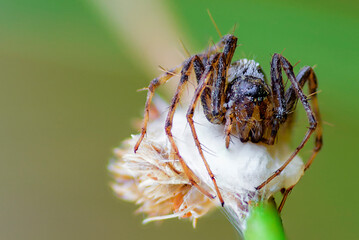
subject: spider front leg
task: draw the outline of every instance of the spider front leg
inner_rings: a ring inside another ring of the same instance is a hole
[[[217,78],[213,83],[213,78],[209,79],[207,86],[211,86],[211,89],[207,88],[204,89],[201,96],[201,100],[204,112],[206,117],[211,123],[218,124],[223,124],[225,121],[225,134],[226,138],[225,143],[227,148],[229,147],[230,139],[230,135],[232,127],[233,122],[231,114],[226,114],[227,110],[225,107],[226,95],[225,95],[227,84],[227,70],[231,62],[234,53],[237,46],[237,38],[232,35],[227,35],[223,37],[224,44],[223,54],[218,63],[217,74]]]
[[[171,102],[166,120],[165,127],[165,131],[168,138],[171,144],[172,149],[175,153],[181,164],[183,169],[191,184],[197,188],[201,192],[209,198],[213,199],[215,198],[196,182],[198,182],[195,175],[185,162],[180,154],[171,131],[172,127],[174,114],[177,107],[182,94],[185,87],[188,82],[188,78],[194,65],[199,67],[203,66],[200,58],[196,55],[187,60],[184,64],[181,73],[181,78],[175,94]],[[196,72],[196,76],[201,75],[197,71],[199,70],[195,68]]]
[[[178,73],[181,69],[183,64],[181,64],[164,73],[160,76],[152,80],[149,86],[148,87],[147,99],[145,104],[144,117],[142,125],[142,129],[141,134],[134,147],[134,152],[136,153],[146,133],[147,129],[147,125],[149,120],[149,116],[150,108],[153,96],[156,88],[165,83],[172,77]]]
[[[298,99],[299,98],[307,114],[308,119],[310,126],[305,135],[302,141],[286,162],[278,169],[269,178],[256,188],[258,191],[262,188],[282,172],[304,146],[307,142],[312,134],[316,129],[318,124],[317,117],[320,121],[319,109],[316,99],[313,105],[315,109],[313,112],[308,102],[307,98],[302,91],[300,83],[300,79],[297,80],[294,74],[292,66],[287,59],[282,56],[276,53],[273,57],[273,62],[277,63],[280,62],[280,65],[275,64],[272,68],[276,68],[276,72],[281,72],[281,66],[285,72],[292,84],[290,89],[288,89],[288,92],[293,92],[293,94],[287,94],[288,105],[290,105],[292,101],[288,100],[292,98],[294,93]],[[321,135],[321,125],[318,130],[316,145],[312,157],[307,164],[309,163],[308,167],[309,167],[320,148],[322,139]],[[310,80],[310,90],[315,96],[316,88],[316,80],[312,72]],[[282,82],[281,75],[277,75],[280,79]],[[303,75],[298,74],[298,76],[305,76]],[[284,112],[287,114],[287,111]]]
[[[217,78],[211,79],[207,84],[207,86],[211,86],[211,90],[207,88],[203,91],[201,98],[202,104],[206,117],[211,123],[218,124],[223,124],[224,120],[226,109],[224,105],[226,98],[225,94],[227,83],[227,72],[228,68],[231,63],[235,50],[237,46],[237,38],[232,35],[227,35],[222,38],[224,42],[223,54],[219,59],[216,70],[217,74]]]

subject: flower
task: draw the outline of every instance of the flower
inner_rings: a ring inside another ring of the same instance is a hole
[[[111,186],[118,197],[128,201],[136,202],[141,207],[136,211],[147,214],[148,218],[144,220],[144,223],[156,220],[161,220],[175,217],[192,219],[194,227],[198,219],[215,207],[220,205],[218,199],[210,199],[191,185],[178,160],[172,150],[164,130],[166,115],[161,113],[148,125],[147,134],[136,153],[132,152],[139,135],[134,135],[123,143],[121,147],[115,149],[115,157],[109,165],[109,170],[115,179]],[[248,215],[248,208],[251,201],[266,201],[283,188],[287,188],[297,183],[302,175],[304,168],[303,161],[296,156],[280,175],[275,178],[259,191],[254,188],[263,182],[287,160],[291,153],[286,140],[272,146],[263,144],[243,143],[237,138],[233,137],[229,148],[225,148],[224,133],[224,126],[212,124],[205,117],[200,108],[195,114],[194,120],[197,133],[205,154],[206,159],[216,179],[217,183],[225,202],[225,211],[236,228],[243,231],[245,227],[245,220]],[[215,195],[214,187],[196,147],[186,119],[186,113],[184,109],[178,108],[174,116],[172,132],[181,155],[198,180],[198,184],[209,191],[213,195]],[[166,112],[165,104],[157,98],[155,108],[158,113]],[[286,128],[280,130],[285,134]]]

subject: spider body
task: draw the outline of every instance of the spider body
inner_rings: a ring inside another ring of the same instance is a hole
[[[273,106],[271,90],[267,84],[266,79],[259,64],[252,60],[242,59],[231,65],[228,71],[228,83],[225,89],[225,101],[221,117],[217,118],[217,121],[210,117],[206,114],[208,120],[213,123],[222,124],[226,124],[227,128],[227,134],[226,147],[229,148],[229,134],[236,133],[242,142],[250,141],[255,143],[262,142],[269,144],[273,144],[275,142],[269,142],[272,118],[273,116]],[[202,99],[202,104],[204,109],[207,109],[206,104]],[[230,126],[234,124],[234,128]],[[232,131],[230,131],[229,126]]]
[[[214,176],[207,162],[197,135],[193,119],[194,111],[199,101],[201,101],[206,118],[213,124],[224,124],[224,130],[226,147],[230,148],[230,136],[237,134],[242,142],[264,143],[270,145],[274,145],[279,128],[293,115],[297,101],[300,100],[305,110],[310,125],[302,141],[286,162],[256,189],[259,190],[281,173],[308,141],[311,135],[316,132],[315,146],[312,154],[305,167],[305,171],[309,167],[322,146],[322,134],[318,104],[316,96],[317,80],[312,67],[305,67],[295,76],[292,66],[286,58],[279,54],[274,54],[271,63],[271,82],[269,86],[260,65],[252,60],[244,59],[231,63],[234,52],[237,46],[237,38],[232,35],[225,35],[217,44],[201,54],[194,55],[178,66],[151,81],[149,86],[141,135],[134,148],[135,153],[146,133],[149,116],[150,104],[156,88],[167,81],[175,74],[181,72],[181,77],[176,91],[169,108],[165,126],[165,130],[173,151],[180,162],[191,183],[201,192],[209,197],[215,198],[199,185],[196,177],[181,156],[171,131],[174,114],[193,68],[198,82],[186,116],[197,148],[205,166],[212,180],[220,202],[224,204]],[[307,81],[312,102],[311,106],[301,89]],[[291,83],[291,87],[285,90],[281,72],[284,71]],[[284,196],[279,208],[282,208],[287,196],[294,186],[284,191]]]

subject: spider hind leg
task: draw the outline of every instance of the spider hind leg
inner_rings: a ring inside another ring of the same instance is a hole
[[[322,134],[321,115],[320,115],[318,102],[316,94],[317,92],[317,79],[313,68],[306,66],[300,70],[297,76],[297,81],[302,89],[304,85],[308,80],[309,92],[311,96],[311,101],[315,115],[316,119],[318,123],[316,130],[315,146],[311,155],[309,159],[305,164],[304,171],[308,170],[322,146],[323,142]],[[292,86],[286,91],[287,111],[289,112],[293,112],[298,98],[296,98],[295,92]],[[279,213],[282,209],[290,192],[291,192],[295,185],[294,185],[286,189],[278,209]]]
[[[304,171],[306,171],[312,163],[322,146],[322,130],[320,113],[316,94],[317,90],[317,80],[314,71],[311,67],[306,67],[301,70],[295,78],[293,68],[287,59],[276,53],[273,58],[279,59],[280,65],[276,66],[280,72],[282,67],[292,84],[287,91],[284,99],[285,101],[284,105],[286,114],[294,111],[296,100],[300,100],[306,112],[310,126],[303,139],[299,145],[289,158],[289,159],[285,161],[283,165],[272,174],[269,178],[256,188],[258,191],[262,188],[282,172],[309,140],[310,136],[315,132],[316,136],[315,145],[311,156],[304,167]],[[303,94],[302,88],[308,80],[309,92],[312,95],[311,100],[313,111],[309,104],[307,97]],[[294,185],[287,189],[280,205],[280,210],[282,209],[288,195],[295,185]]]

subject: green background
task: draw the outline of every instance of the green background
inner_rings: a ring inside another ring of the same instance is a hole
[[[195,231],[188,221],[170,220],[160,224],[141,225],[143,216],[134,216],[135,205],[117,200],[107,185],[110,179],[106,169],[113,148],[133,132],[130,126],[131,120],[141,116],[145,98],[144,93],[136,93],[136,89],[146,86],[154,75],[143,71],[145,63],[130,57],[131,49],[117,39],[109,30],[93,5],[85,1],[65,0],[58,1],[40,0],[0,0],[0,188],[0,239],[223,239],[236,239],[236,233],[219,210],[200,220]],[[324,146],[314,164],[291,194],[282,214],[285,230],[290,239],[358,239],[358,171],[357,146],[359,108],[358,93],[359,82],[358,73],[359,1],[278,1],[176,1],[163,1],[178,25],[193,42],[186,44],[192,53],[199,51],[206,46],[210,37],[218,40],[217,34],[208,18],[206,8],[210,9],[222,32],[230,29],[238,22],[236,33],[242,46],[237,51],[237,57],[253,57],[262,64],[268,75],[270,57],[275,52],[282,52],[293,64],[300,60],[299,66],[315,65],[321,91],[319,97],[323,120],[329,123],[324,125]],[[304,134],[307,125],[304,111],[300,111],[293,141],[294,148]],[[309,156],[309,147],[302,151],[302,156]],[[143,19],[156,13],[149,12]]]

